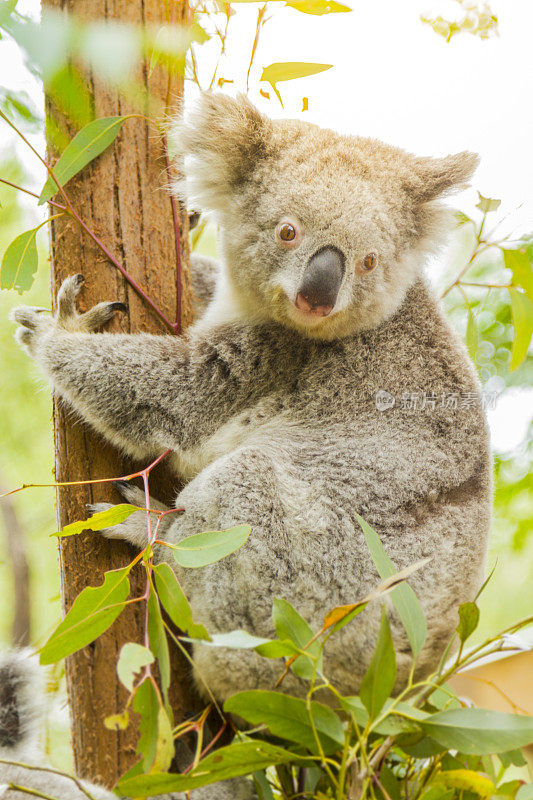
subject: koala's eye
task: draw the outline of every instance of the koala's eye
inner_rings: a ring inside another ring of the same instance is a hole
[[[365,275],[371,272],[377,265],[378,261],[378,257],[377,253],[372,251],[365,256],[362,260],[358,260],[355,265],[355,271],[361,275]]]
[[[276,229],[276,236],[279,242],[284,245],[293,247],[300,243],[301,239],[301,230],[297,221],[291,219],[281,220]]]
[[[373,270],[377,265],[378,259],[378,255],[374,252],[369,252],[364,258],[361,263],[362,271],[369,272]]]
[[[296,237],[296,230],[294,226],[289,223],[285,223],[280,226],[278,233],[279,237],[282,241],[287,242],[293,241]]]

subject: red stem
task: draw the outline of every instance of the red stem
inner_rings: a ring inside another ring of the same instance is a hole
[[[172,331],[175,332],[175,326],[163,313],[158,307],[118,261],[103,243],[96,235],[78,215],[70,205],[67,213],[70,213],[104,253],[107,257],[121,273],[127,281],[132,287],[146,302]]]
[[[0,177],[0,182],[34,197],[38,199],[39,195],[27,189]],[[68,210],[66,206],[56,203],[51,200],[47,200],[48,204],[55,208],[65,211]]]

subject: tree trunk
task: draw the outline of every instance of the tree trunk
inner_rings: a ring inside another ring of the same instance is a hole
[[[128,119],[116,143],[68,184],[68,194],[75,210],[171,320],[176,320],[177,285],[176,254],[170,197],[165,189],[164,160],[160,137],[143,119]],[[67,683],[71,715],[75,769],[79,776],[110,785],[135,762],[136,728],[132,723],[124,733],[105,730],[103,718],[122,709],[128,695],[118,682],[115,669],[119,650],[126,641],[142,641],[144,621],[141,603],[128,607],[110,630],[89,647],[67,659]],[[82,272],[86,281],[78,303],[82,312],[100,300],[120,300],[126,303],[129,311],[110,323],[110,331],[168,333],[162,322],[132,289],[94,243],[72,219],[55,219],[51,226],[52,291],[54,299],[61,282],[70,274]],[[63,482],[119,476],[140,468],[125,459],[56,401],[54,407],[56,481]],[[126,565],[134,554],[125,543],[111,542],[96,534],[87,533],[60,541],[60,564],[63,606],[66,612],[84,586],[101,584],[104,571]],[[57,9],[65,9],[86,21],[113,19],[138,24],[165,25],[165,0],[45,0],[44,5]],[[87,516],[85,504],[102,501],[121,502],[109,483],[61,488],[57,492],[58,527]],[[177,721],[198,705],[191,687],[187,664],[177,652],[173,654],[174,714]],[[162,100],[182,98],[183,84],[158,66],[150,74],[146,64],[135,78],[145,88]],[[88,74],[86,82],[93,96],[95,118],[132,112],[123,97]],[[184,209],[180,209],[182,240],[182,325],[186,325],[191,319],[191,298],[188,276],[188,224]],[[151,474],[150,489],[154,496],[168,501],[177,487],[164,472],[164,464]],[[176,23],[187,14],[184,3],[172,3]],[[132,579],[132,597],[142,592],[140,571]],[[49,140],[49,155],[52,160],[57,156]],[[52,110],[51,100],[47,98],[47,109]]]

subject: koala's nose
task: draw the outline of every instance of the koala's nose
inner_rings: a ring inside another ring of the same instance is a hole
[[[318,316],[326,316],[333,310],[344,274],[345,264],[345,258],[341,251],[332,246],[326,246],[318,251],[309,259],[297,294],[296,305],[301,311]]]

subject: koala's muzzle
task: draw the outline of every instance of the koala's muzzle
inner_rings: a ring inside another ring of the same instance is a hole
[[[331,246],[326,246],[315,253],[308,261],[297,295],[295,305],[302,311],[314,316],[326,316],[333,310],[344,274],[345,266],[345,258],[341,251]]]

